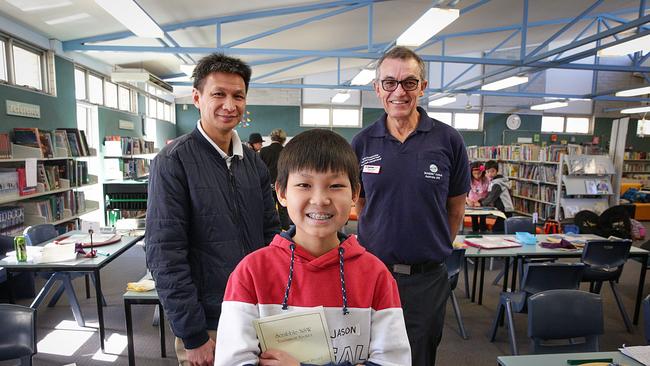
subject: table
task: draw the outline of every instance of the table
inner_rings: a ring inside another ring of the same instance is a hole
[[[104,351],[105,330],[103,312],[100,274],[100,270],[111,262],[142,239],[142,236],[122,236],[121,241],[114,244],[106,245],[97,248],[99,252],[109,254],[107,255],[99,255],[94,258],[86,258],[82,257],[75,260],[67,262],[45,263],[16,262],[14,258],[3,257],[0,261],[0,267],[4,267],[9,273],[14,272],[56,272],[51,276],[57,276],[57,273],[82,272],[93,272],[96,280],[95,287],[96,293],[97,311],[99,326],[100,346],[102,351]],[[41,290],[30,306],[35,309],[48,294],[52,286]],[[76,234],[81,234],[81,231],[71,231],[60,237]]]
[[[620,352],[593,352],[591,353],[576,353],[554,354],[529,355],[513,356],[501,356],[497,357],[498,365],[503,366],[567,366],[567,360],[571,360],[612,358],[614,362],[621,363],[627,366],[644,366],[640,363],[631,358],[624,355]]]
[[[165,330],[164,311],[158,297],[156,289],[144,292],[128,291],[123,295],[125,310],[128,358],[129,366],[135,365],[132,316],[131,311],[131,306],[137,304],[149,304],[158,305],[160,318],[159,319],[160,342],[161,356],[162,358],[166,357]],[[150,277],[146,276],[142,279],[150,279]]]
[[[520,247],[501,249],[481,249],[469,246],[466,250],[465,257],[470,258],[475,258],[480,261],[480,273],[479,286],[478,305],[482,304],[485,264],[485,259],[502,257],[506,260],[504,265],[505,271],[503,285],[503,291],[507,291],[508,287],[509,271],[509,262],[511,258],[514,260],[512,278],[511,289],[516,289],[517,273],[517,264],[519,260],[532,257],[545,258],[579,258],[582,254],[582,249],[567,251],[543,248],[538,245],[524,245]],[[645,284],[646,266],[650,252],[640,248],[631,246],[629,257],[638,257],[642,263],[639,277],[633,322],[636,326],[638,323],[640,308],[643,297],[643,289]],[[477,278],[477,272],[479,263],[476,263],[474,270],[471,301],[475,301]],[[582,234],[575,237],[584,240],[604,240],[606,239],[592,234]],[[465,235],[458,235],[455,240],[457,242],[464,242]],[[549,235],[542,234],[537,236],[539,241],[544,241]],[[493,235],[490,237],[513,237],[513,235]]]

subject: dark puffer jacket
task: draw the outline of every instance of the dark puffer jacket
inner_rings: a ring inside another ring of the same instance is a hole
[[[245,147],[243,159],[234,156],[229,171],[226,162],[196,127],[191,133],[178,138],[163,148],[151,164],[146,225],[146,249],[147,265],[153,275],[158,293],[175,335],[182,339],[187,349],[197,348],[208,340],[206,329],[217,329],[225,287],[230,274],[245,255],[269,243],[279,230],[279,221],[272,196],[268,170],[258,155]]]

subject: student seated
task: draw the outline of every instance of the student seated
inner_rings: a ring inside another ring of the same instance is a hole
[[[487,197],[490,180],[486,175],[485,168],[481,162],[473,162],[470,164],[471,176],[471,188],[466,199],[466,205],[469,207],[480,207],[481,205],[479,202],[480,199]],[[487,231],[487,226],[486,221],[487,217],[485,214],[480,216],[471,216],[472,224],[472,232],[474,233]]]
[[[252,320],[276,314],[323,306],[332,340],[336,365],[411,365],[410,349],[396,283],[385,265],[358,243],[355,236],[347,236],[338,232],[348,219],[352,204],[359,196],[359,169],[355,154],[346,140],[331,131],[314,129],[302,133],[293,138],[284,148],[279,159],[276,189],[280,203],[286,207],[295,227],[276,236],[270,245],[246,256],[235,269],[227,283],[217,335],[215,358],[215,365],[299,365],[298,361],[287,353],[277,350],[269,350],[260,354],[258,342]]]
[[[510,185],[508,179],[502,175],[498,173],[498,162],[491,160],[485,163],[485,167],[486,175],[490,180],[487,197],[479,200],[482,206],[496,207],[499,210],[503,212],[508,217],[512,216],[514,208],[511,196],[509,191]],[[504,218],[496,218],[496,220],[492,230],[494,232],[504,232]]]

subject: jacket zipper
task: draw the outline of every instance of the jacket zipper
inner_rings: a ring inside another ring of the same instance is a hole
[[[238,236],[239,242],[243,245],[245,253],[246,254],[250,253],[251,251],[250,245],[247,243],[243,234],[243,229],[241,224],[240,215],[239,203],[237,195],[236,186],[236,182],[235,177],[230,167],[228,170],[230,178],[230,183],[231,191],[234,203],[234,220],[238,230]]]

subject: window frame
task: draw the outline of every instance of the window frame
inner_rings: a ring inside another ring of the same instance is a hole
[[[56,96],[56,83],[54,71],[54,53],[51,51],[32,44],[4,33],[0,33],[0,41],[4,42],[0,46],[5,53],[0,58],[5,71],[5,79],[0,79],[0,84],[6,84],[15,87],[33,92],[41,93],[52,96]],[[37,64],[39,69],[37,74],[40,80],[40,87],[38,88],[31,85],[18,85],[16,81],[16,62],[14,52],[14,46],[28,52],[35,54],[39,59]]]
[[[593,115],[577,115],[571,114],[567,115],[549,114],[543,114],[542,119],[540,125],[540,132],[547,134],[572,134],[585,136],[593,134],[594,126],[594,121],[595,119]],[[567,124],[569,118],[584,118],[588,119],[588,127],[586,132],[567,132]],[[562,131],[549,131],[543,129],[543,121],[545,117],[558,118],[562,118]]]
[[[312,105],[301,105],[300,114],[300,127],[313,128],[362,128],[363,122],[363,108],[359,106],[334,105],[320,104],[314,104]],[[328,121],[328,125],[322,124],[317,125],[315,124],[304,124],[304,109],[325,109],[329,111]],[[334,116],[334,110],[354,110],[358,111],[359,118],[358,119],[358,123],[355,125],[335,125],[333,120]]]

